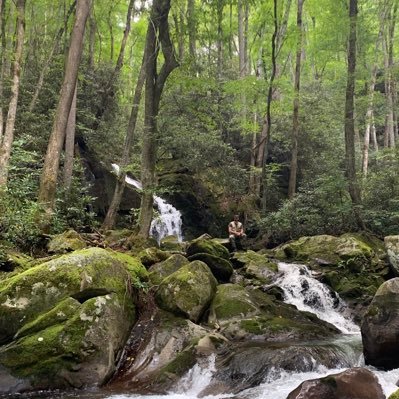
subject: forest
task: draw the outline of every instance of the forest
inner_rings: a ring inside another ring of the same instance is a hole
[[[187,233],[188,237],[206,232],[223,237],[231,214],[240,214],[252,236],[270,245],[303,235],[332,234],[363,230],[382,236],[397,233],[399,225],[398,121],[396,1],[267,0],[149,1],[1,0],[0,149],[0,234],[4,239],[24,248],[39,246],[44,234],[54,234],[70,228],[80,231],[106,230],[118,225],[135,229],[146,238],[153,213],[152,196],[155,191],[171,198],[180,190],[193,191],[161,176],[173,171],[182,171],[201,189],[196,190],[198,213],[204,205],[208,215],[201,228]],[[120,165],[122,172],[112,188],[110,198],[100,211],[92,205],[97,197],[90,188],[85,153],[93,161],[111,170],[111,162]],[[142,199],[127,211],[118,212],[126,173],[143,182]],[[183,215],[183,224],[197,224]]]

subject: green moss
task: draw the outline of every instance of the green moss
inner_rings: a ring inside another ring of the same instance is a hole
[[[183,266],[188,264],[190,262],[184,256],[179,254],[176,254],[171,256],[166,260],[162,262],[156,264],[152,266],[149,270],[149,278],[152,284],[157,285],[161,283],[163,279],[180,269]]]
[[[390,395],[388,399],[399,399],[399,390],[396,391]]]
[[[325,377],[320,379],[321,383],[322,383],[329,386],[333,388],[336,388],[337,386],[337,382],[334,376],[327,376]]]
[[[175,359],[167,365],[161,369],[161,373],[169,373],[173,374],[177,376],[181,376],[195,365],[197,360],[196,357],[195,345],[190,345],[177,355]]]
[[[61,234],[54,236],[50,241],[47,246],[50,253],[62,253],[74,251],[83,249],[87,246],[85,242],[77,232],[73,230],[69,230]]]
[[[109,250],[112,254],[115,257],[124,264],[129,273],[134,280],[138,279],[142,281],[148,281],[148,272],[147,270],[138,258],[128,255],[129,254]]]
[[[236,317],[242,317],[259,312],[256,306],[251,301],[250,297],[245,288],[235,284],[226,284],[222,285],[219,285],[215,296],[212,302],[210,311],[211,315],[211,322],[230,319]]]
[[[187,256],[191,256],[200,253],[204,253],[212,255],[216,257],[222,258],[229,261],[229,251],[224,246],[220,244],[216,241],[209,239],[199,238],[199,239],[192,241],[187,249]]]
[[[212,273],[219,282],[229,282],[230,278],[233,273],[233,268],[230,261],[220,257],[212,255],[208,253],[197,253],[187,258],[191,261],[199,260],[207,264],[210,269]]]

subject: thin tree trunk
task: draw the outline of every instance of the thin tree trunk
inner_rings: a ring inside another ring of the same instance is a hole
[[[47,232],[51,222],[55,199],[60,158],[62,148],[65,138],[66,128],[76,85],[79,66],[83,50],[83,43],[85,27],[89,13],[91,4],[91,0],[77,0],[77,6],[75,23],[72,31],[70,45],[66,62],[64,80],[61,90],[58,105],[56,110],[54,122],[48,145],[43,168],[40,181],[38,200],[45,213],[40,220],[42,231]]]
[[[389,58],[389,43],[388,45],[389,38],[384,40],[384,56],[385,78],[385,87],[386,109],[385,127],[384,136],[384,147],[394,147],[394,121],[393,116],[392,85],[391,68]]]
[[[374,113],[373,111],[372,117],[371,134],[371,140],[373,144],[373,147],[376,152],[378,152],[379,148],[376,132],[375,122],[374,117]]]
[[[63,172],[63,178],[64,188],[67,194],[69,193],[72,181],[74,161],[75,136],[76,124],[77,97],[77,85],[76,83],[74,94],[68,119],[67,123],[65,139],[65,158]]]
[[[384,22],[385,18],[385,12],[383,9],[381,16],[380,21],[380,28],[375,47],[375,55],[374,64],[372,70],[370,83],[368,91],[368,108],[366,114],[366,127],[364,137],[363,151],[362,168],[362,172],[364,177],[366,177],[368,173],[369,151],[370,145],[370,139],[374,122],[374,98],[376,81],[377,77],[378,67],[378,51],[381,40],[382,39]]]
[[[168,77],[173,70],[178,66],[173,49],[173,45],[170,38],[168,19],[170,7],[170,0],[154,0],[148,26],[145,50],[146,69],[144,135],[143,140],[142,154],[141,177],[143,188],[139,221],[139,234],[144,237],[148,237],[153,213],[153,195],[155,183],[156,141],[157,127],[156,118],[158,114],[160,101],[164,86]],[[164,63],[158,75],[157,74],[157,61],[159,49],[157,45],[157,34],[158,32],[164,58]]]
[[[42,89],[45,77],[49,69],[54,56],[56,52],[59,47],[61,40],[65,30],[65,24],[58,31],[56,36],[51,50],[49,55],[47,56],[43,66],[41,69],[38,82],[35,87],[35,91],[31,100],[29,107],[29,112],[33,112],[37,102],[41,89]],[[76,0],[71,4],[71,5],[66,16],[66,20],[67,22],[74,11],[76,6]]]
[[[113,12],[113,7],[111,6],[109,10],[107,21],[110,34],[110,61],[112,62],[114,58],[114,39],[113,28],[113,24],[111,20],[112,10]],[[112,3],[111,4],[112,6]]]
[[[5,129],[4,136],[0,146],[0,187],[7,186],[9,161],[11,153],[11,150],[14,138],[14,131],[19,93],[20,79],[21,66],[25,28],[25,0],[18,0],[16,4],[17,10],[17,15],[16,30],[17,34],[13,70],[13,75],[10,100]]]
[[[273,96],[273,90],[274,80],[276,76],[277,68],[277,59],[276,46],[278,38],[278,22],[277,1],[279,0],[273,0],[273,9],[274,29],[272,37],[271,45],[272,49],[271,59],[272,63],[272,71],[269,82],[269,86],[267,100],[267,107],[266,114],[263,126],[262,135],[264,138],[264,143],[262,165],[262,180],[263,188],[262,193],[261,208],[264,215],[267,209],[267,165],[268,149],[270,140],[271,126],[271,107]]]
[[[1,40],[0,47],[1,45],[0,64],[0,122],[0,144],[1,146],[4,130],[4,122],[3,107],[4,95],[3,91],[4,79],[4,69],[6,46],[5,27],[6,21],[5,14],[5,10],[6,0],[0,0],[0,30]]]
[[[349,193],[354,207],[354,213],[359,227],[364,229],[364,224],[361,218],[359,208],[361,200],[360,190],[356,174],[355,151],[355,139],[354,102],[356,62],[356,42],[357,36],[356,32],[357,26],[357,15],[358,11],[357,6],[357,0],[349,0],[349,13],[350,27],[349,34],[348,57],[348,70],[346,94],[345,109],[345,157],[346,171],[348,182]]]
[[[222,28],[223,16],[224,0],[218,0],[217,3],[217,77],[219,81],[220,81],[222,77],[223,65],[223,26]]]
[[[118,212],[125,186],[126,173],[125,168],[129,164],[131,148],[132,146],[137,120],[142,93],[146,75],[145,62],[145,55],[144,55],[138,79],[136,85],[134,97],[129,122],[126,133],[124,147],[122,157],[120,163],[120,173],[117,179],[113,196],[111,203],[102,226],[102,230],[107,230],[112,229],[115,223],[117,212]]]
[[[90,69],[94,69],[95,60],[94,62],[95,52],[95,48],[96,28],[97,30],[93,9],[92,9],[90,14],[89,21],[89,65]]]
[[[293,106],[293,124],[292,137],[291,160],[288,194],[288,198],[292,199],[295,195],[297,183],[298,155],[299,120],[300,94],[301,63],[302,52],[303,34],[302,13],[304,0],[298,0],[297,7],[297,32],[298,36],[296,54],[296,63],[294,85],[295,92]]]
[[[195,67],[196,61],[196,19],[195,4],[195,0],[188,0],[187,5],[187,18],[188,30],[189,46],[189,50],[191,61]]]

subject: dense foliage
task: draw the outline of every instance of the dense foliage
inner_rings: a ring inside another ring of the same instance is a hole
[[[227,220],[232,213],[239,212],[257,236],[267,238],[272,244],[303,235],[336,234],[358,229],[348,188],[345,166],[344,114],[347,69],[348,1],[308,0],[304,1],[299,126],[296,195],[288,199],[288,182],[291,165],[296,44],[300,33],[297,28],[297,2],[289,0],[172,0],[169,18],[171,34],[180,67],[172,73],[166,84],[158,117],[157,172],[161,175],[182,167],[210,191],[218,205],[218,212]],[[70,227],[80,230],[89,230],[99,225],[101,217],[94,212],[87,157],[109,167],[110,163],[120,161],[135,88],[144,51],[150,2],[134,0],[131,25],[120,73],[114,73],[125,28],[129,0],[95,0],[86,27],[83,58],[80,64],[78,83],[74,176],[71,188],[64,188],[60,175],[51,233]],[[2,238],[25,248],[40,245],[37,196],[42,164],[54,118],[64,72],[65,59],[75,14],[68,15],[73,0],[25,0],[25,31],[20,88],[8,180],[0,195],[0,233]],[[358,0],[356,91],[355,95],[356,165],[363,200],[358,210],[367,229],[381,236],[397,233],[399,228],[399,183],[397,78],[397,0]],[[11,95],[17,10],[14,1],[1,0],[1,112],[4,128]],[[277,45],[277,69],[272,89],[271,118],[266,164],[262,163],[262,139],[272,67],[271,48],[273,39]],[[140,178],[140,154],[144,126],[142,101],[129,164],[126,170]],[[32,100],[42,73],[43,83],[33,109]],[[262,186],[266,187],[267,209],[261,209]],[[57,44],[57,34],[64,29]],[[275,25],[279,34],[273,36]],[[272,14],[276,3],[277,15]],[[367,152],[366,169],[363,161]]]

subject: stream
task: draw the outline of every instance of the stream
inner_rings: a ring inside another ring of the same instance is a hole
[[[342,331],[343,335],[332,340],[320,342],[310,342],[309,345],[317,347],[328,346],[332,355],[341,359],[337,368],[327,368],[314,362],[310,364],[308,372],[297,372],[271,368],[263,382],[259,385],[236,394],[223,394],[211,396],[202,396],[201,392],[211,383],[212,377],[216,370],[215,363],[216,355],[209,356],[207,364],[194,366],[168,395],[141,395],[130,393],[121,394],[100,390],[76,394],[60,394],[59,398],[68,399],[76,398],[89,399],[194,399],[198,398],[213,399],[222,399],[226,398],[239,399],[286,399],[289,393],[306,380],[318,378],[343,371],[349,367],[364,367],[360,329],[350,318],[345,304],[337,294],[314,278],[310,270],[304,265],[279,263],[280,276],[277,283],[284,290],[285,302],[296,305],[300,310],[312,312],[320,318],[333,324]],[[392,393],[398,389],[396,385],[399,378],[399,369],[392,370],[387,372],[376,370],[372,367],[368,367],[377,376],[387,398]],[[306,343],[301,343],[297,345],[306,345]],[[259,348],[263,347],[260,343]]]

